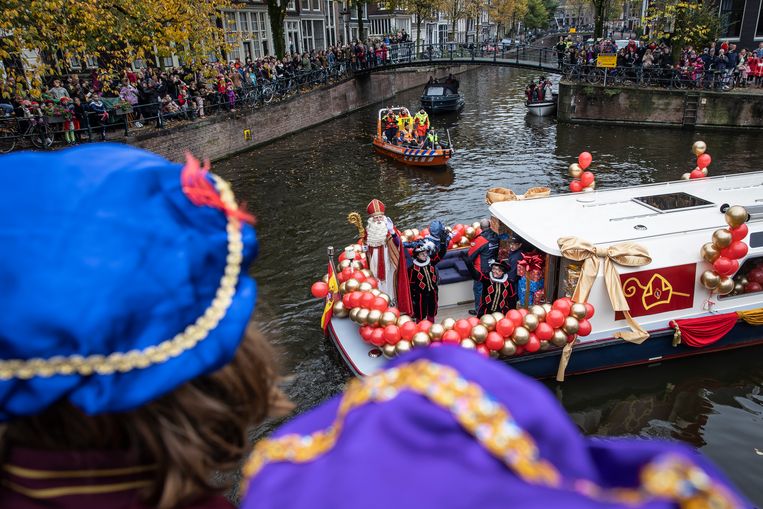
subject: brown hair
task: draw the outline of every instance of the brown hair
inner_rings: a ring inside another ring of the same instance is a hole
[[[89,416],[66,401],[59,402],[39,415],[22,418],[8,422],[4,436],[0,427],[0,457],[11,446],[29,447],[52,450],[121,450],[136,454],[140,462],[157,466],[152,484],[143,494],[144,501],[162,509],[177,508],[220,491],[222,487],[213,485],[213,473],[234,471],[252,446],[248,434],[252,427],[267,417],[284,415],[291,409],[291,405],[276,384],[278,380],[274,351],[262,334],[250,324],[232,362],[217,371],[188,382],[161,398],[130,412]]]

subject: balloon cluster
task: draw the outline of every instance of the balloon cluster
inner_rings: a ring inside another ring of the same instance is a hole
[[[700,253],[705,262],[712,264],[712,268],[703,272],[700,279],[703,286],[712,292],[716,292],[720,295],[727,295],[735,290],[735,282],[731,277],[739,268],[739,260],[747,255],[748,245],[742,240],[748,235],[748,228],[745,224],[749,217],[745,208],[740,206],[732,206],[726,210],[724,217],[729,228],[716,230],[712,236],[712,242],[706,243],[702,246]]]
[[[474,239],[481,234],[480,222],[474,222],[471,226],[459,223],[445,228],[450,234],[450,241],[447,249],[455,249],[469,247]],[[402,232],[403,242],[410,242],[423,239],[430,234],[429,228],[420,229],[406,229]]]
[[[712,159],[710,155],[706,153],[707,147],[704,141],[698,141],[693,144],[692,149],[693,153],[697,156],[696,165],[695,169],[688,173],[684,173],[681,178],[685,180],[704,178],[708,175],[708,167],[712,161]]]
[[[587,170],[592,161],[592,155],[588,152],[582,152],[578,157],[578,162],[570,165],[568,171],[570,176],[574,179],[569,186],[571,192],[592,192],[595,188],[595,178],[593,173]]]
[[[734,277],[734,282],[735,280],[734,289],[731,295],[736,295],[748,293],[754,293],[763,291],[763,266],[759,264],[753,268],[745,275],[740,274]]]

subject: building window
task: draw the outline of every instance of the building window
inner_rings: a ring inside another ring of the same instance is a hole
[[[295,0],[290,0],[287,6],[287,10],[291,10],[292,11],[296,10]]]
[[[236,23],[236,18],[234,12],[225,12],[225,29],[229,32],[237,32]]]
[[[287,41],[289,52],[294,53],[294,52],[299,53],[300,51],[299,28],[299,21],[286,21],[286,31]]]
[[[722,37],[727,38],[737,38],[740,36],[742,20],[744,12],[746,0],[722,0],[720,6],[720,16],[725,27],[722,31]]]
[[[238,27],[239,25],[239,31],[243,33],[249,33],[248,12],[239,12],[238,15],[239,22]]]
[[[311,20],[303,20],[302,23],[302,32],[303,50],[307,51],[315,49],[314,45],[313,32],[313,24]]]
[[[320,11],[321,9],[321,0],[312,0],[312,10],[315,11]]]
[[[301,10],[304,11],[309,11],[310,9],[310,0],[301,0],[300,4],[301,6]]]

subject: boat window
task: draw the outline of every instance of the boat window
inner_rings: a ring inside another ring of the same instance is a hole
[[[582,266],[582,262],[572,260],[565,258],[560,258],[560,262],[558,265],[557,277],[558,285],[556,298],[572,297],[581,274]]]
[[[444,87],[429,87],[427,90],[426,95],[435,96],[444,95]]]
[[[749,246],[752,248],[760,247],[763,246],[763,232],[755,232],[750,234]]]
[[[735,283],[735,287],[731,294],[720,296],[720,299],[724,299],[763,291],[763,255],[758,257],[750,258],[745,261],[737,272],[733,277]]]
[[[700,207],[713,206],[712,202],[703,199],[684,192],[671,193],[658,195],[638,197],[632,199],[654,210],[662,212]]]

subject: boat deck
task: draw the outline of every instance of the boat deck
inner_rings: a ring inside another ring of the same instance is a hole
[[[468,302],[470,303],[441,306],[438,308],[438,312],[436,316],[436,322],[440,322],[446,318],[461,319],[465,319],[471,316],[467,311],[474,308],[474,302]]]

